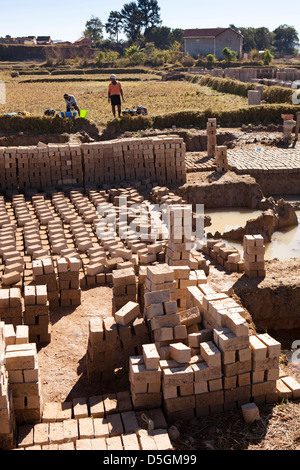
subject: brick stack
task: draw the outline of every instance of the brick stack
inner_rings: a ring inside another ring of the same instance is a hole
[[[23,312],[21,294],[21,290],[18,288],[7,288],[3,289],[0,289],[0,320],[7,324],[12,324],[13,326],[22,325],[23,321]]]
[[[207,149],[208,157],[214,157],[215,155],[217,143],[217,123],[216,118],[209,118],[207,124]]]
[[[145,289],[145,293],[150,292],[165,290],[170,290],[172,300],[176,300],[175,293],[176,289],[175,272],[166,262],[162,264],[158,264],[151,266],[147,266],[146,270]]]
[[[131,395],[134,409],[138,410],[156,408],[160,407],[162,402],[161,382],[162,372],[159,363],[159,356],[155,344],[144,345],[143,351],[143,355],[139,356],[133,356],[129,358],[129,375]]]
[[[89,383],[98,382],[105,378],[114,376],[114,371],[118,364],[118,354],[120,346],[118,336],[118,330],[116,322],[113,317],[102,318],[94,318],[89,321],[89,335],[87,353],[87,374]]]
[[[15,419],[13,407],[12,393],[9,387],[8,380],[8,373],[6,369],[5,362],[5,343],[4,330],[5,326],[3,322],[0,321],[0,417],[1,415],[0,424],[0,450],[8,450],[14,447],[15,441]]]
[[[51,340],[51,332],[50,315],[49,304],[47,294],[47,285],[29,285],[24,287],[24,302],[25,306],[24,315],[24,324],[29,327],[29,341],[36,343],[49,343]]]
[[[130,267],[128,268],[112,270],[113,294],[113,313],[114,313],[124,306],[128,301],[136,302],[137,296],[138,287],[134,268]]]
[[[4,267],[3,273],[1,279],[4,286],[16,285],[21,288],[23,272],[24,270],[24,258],[17,244],[16,235],[16,228],[13,224],[9,224],[3,226],[0,230],[0,253]]]
[[[215,149],[216,167],[216,171],[219,172],[224,172],[228,171],[229,167],[228,169],[227,149],[227,146],[216,146]]]
[[[17,163],[17,147],[9,147],[11,148],[6,148],[6,149],[3,156],[4,158],[4,165],[5,185],[5,189],[8,190],[15,190],[18,186]]]
[[[169,206],[170,211],[169,230],[169,238],[166,251],[166,262],[171,266],[185,266],[189,265],[191,245],[192,215],[192,211],[190,206],[175,204]]]
[[[47,231],[51,252],[55,255],[61,255],[62,251],[68,248],[67,239],[64,230],[63,226],[62,221],[56,218],[54,219],[49,221],[47,225]]]
[[[38,362],[37,352],[35,343],[26,343],[22,344],[7,345],[5,357],[6,367],[9,377],[9,382],[12,392],[14,410],[17,424],[30,423],[36,423],[40,422],[42,412],[41,389],[41,383]]]
[[[244,258],[244,265],[245,273],[249,278],[264,277],[265,275],[265,266],[264,257],[265,251],[264,240],[261,235],[245,235],[243,240]]]
[[[163,358],[168,358],[170,353],[169,345],[180,340],[187,340],[187,330],[185,326],[181,326],[180,315],[178,314],[176,301],[171,300],[171,295],[169,290],[162,290],[160,291],[146,292],[144,298],[144,312],[145,318],[150,325],[151,333],[160,355]]]
[[[252,397],[256,404],[268,402],[275,402],[277,398],[276,393],[277,382],[279,379],[279,359],[281,352],[281,344],[272,338],[269,334],[265,333],[266,334],[261,334],[250,336],[250,344],[252,355]]]
[[[57,278],[53,262],[51,258],[45,258],[41,260],[35,260],[32,262],[32,266],[34,282],[37,285],[46,285],[47,289],[47,296],[49,303],[50,308],[59,306],[59,294]]]
[[[24,225],[24,240],[25,250],[26,254],[30,255],[33,260],[36,259],[49,256],[49,251],[47,246],[43,242],[38,221],[31,220],[33,221],[27,222]]]
[[[65,258],[61,258],[57,259],[58,285],[60,296],[60,306],[77,306],[81,304],[80,272],[80,260],[76,258],[72,257],[67,259]]]
[[[82,186],[83,181],[82,176],[81,148],[80,145],[69,144],[67,145],[59,145],[59,150],[61,162],[61,182],[59,179],[57,183],[63,186],[73,186],[71,187]]]

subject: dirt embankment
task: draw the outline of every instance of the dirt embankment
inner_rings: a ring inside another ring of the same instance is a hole
[[[255,209],[261,208],[261,202],[264,197],[260,187],[255,180],[255,179],[248,175],[238,175],[233,172],[229,172],[222,174],[215,172],[202,172],[200,173],[191,173],[187,175],[187,183],[180,187],[177,192],[181,196],[191,204],[203,204],[207,208],[238,207],[245,207]]]

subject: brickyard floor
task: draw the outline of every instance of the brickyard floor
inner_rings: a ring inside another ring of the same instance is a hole
[[[285,149],[275,148],[263,148],[259,147],[256,149],[251,149],[247,150],[243,149],[233,150],[228,150],[228,160],[230,168],[234,171],[241,174],[254,172],[265,173],[280,173],[285,172],[290,173],[300,171],[300,148],[291,148]],[[186,158],[187,172],[209,171],[215,169],[214,157],[208,157],[206,152],[188,152]]]

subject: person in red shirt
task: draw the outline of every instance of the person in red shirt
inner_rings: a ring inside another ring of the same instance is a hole
[[[121,96],[123,101],[125,101],[122,88],[121,83],[116,80],[116,76],[111,74],[110,78],[110,82],[108,90],[108,102],[111,102],[113,115],[115,119],[116,115],[116,107],[117,105],[118,113],[119,118],[121,115]]]

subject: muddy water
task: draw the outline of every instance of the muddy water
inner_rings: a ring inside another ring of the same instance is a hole
[[[275,258],[282,259],[286,259],[300,257],[300,210],[296,211],[298,217],[299,225],[279,232],[274,232],[271,243],[266,244],[266,250],[265,259],[270,260]],[[205,214],[209,215],[211,218],[212,225],[206,228],[206,233],[210,232],[214,234],[217,230],[221,233],[239,227],[244,226],[248,220],[258,217],[261,213],[261,211],[252,211],[251,209],[233,209],[229,210],[223,209],[205,211]],[[237,242],[235,241],[225,240],[226,244],[237,248],[243,256],[242,243]],[[299,201],[299,199],[294,198],[291,202]]]

